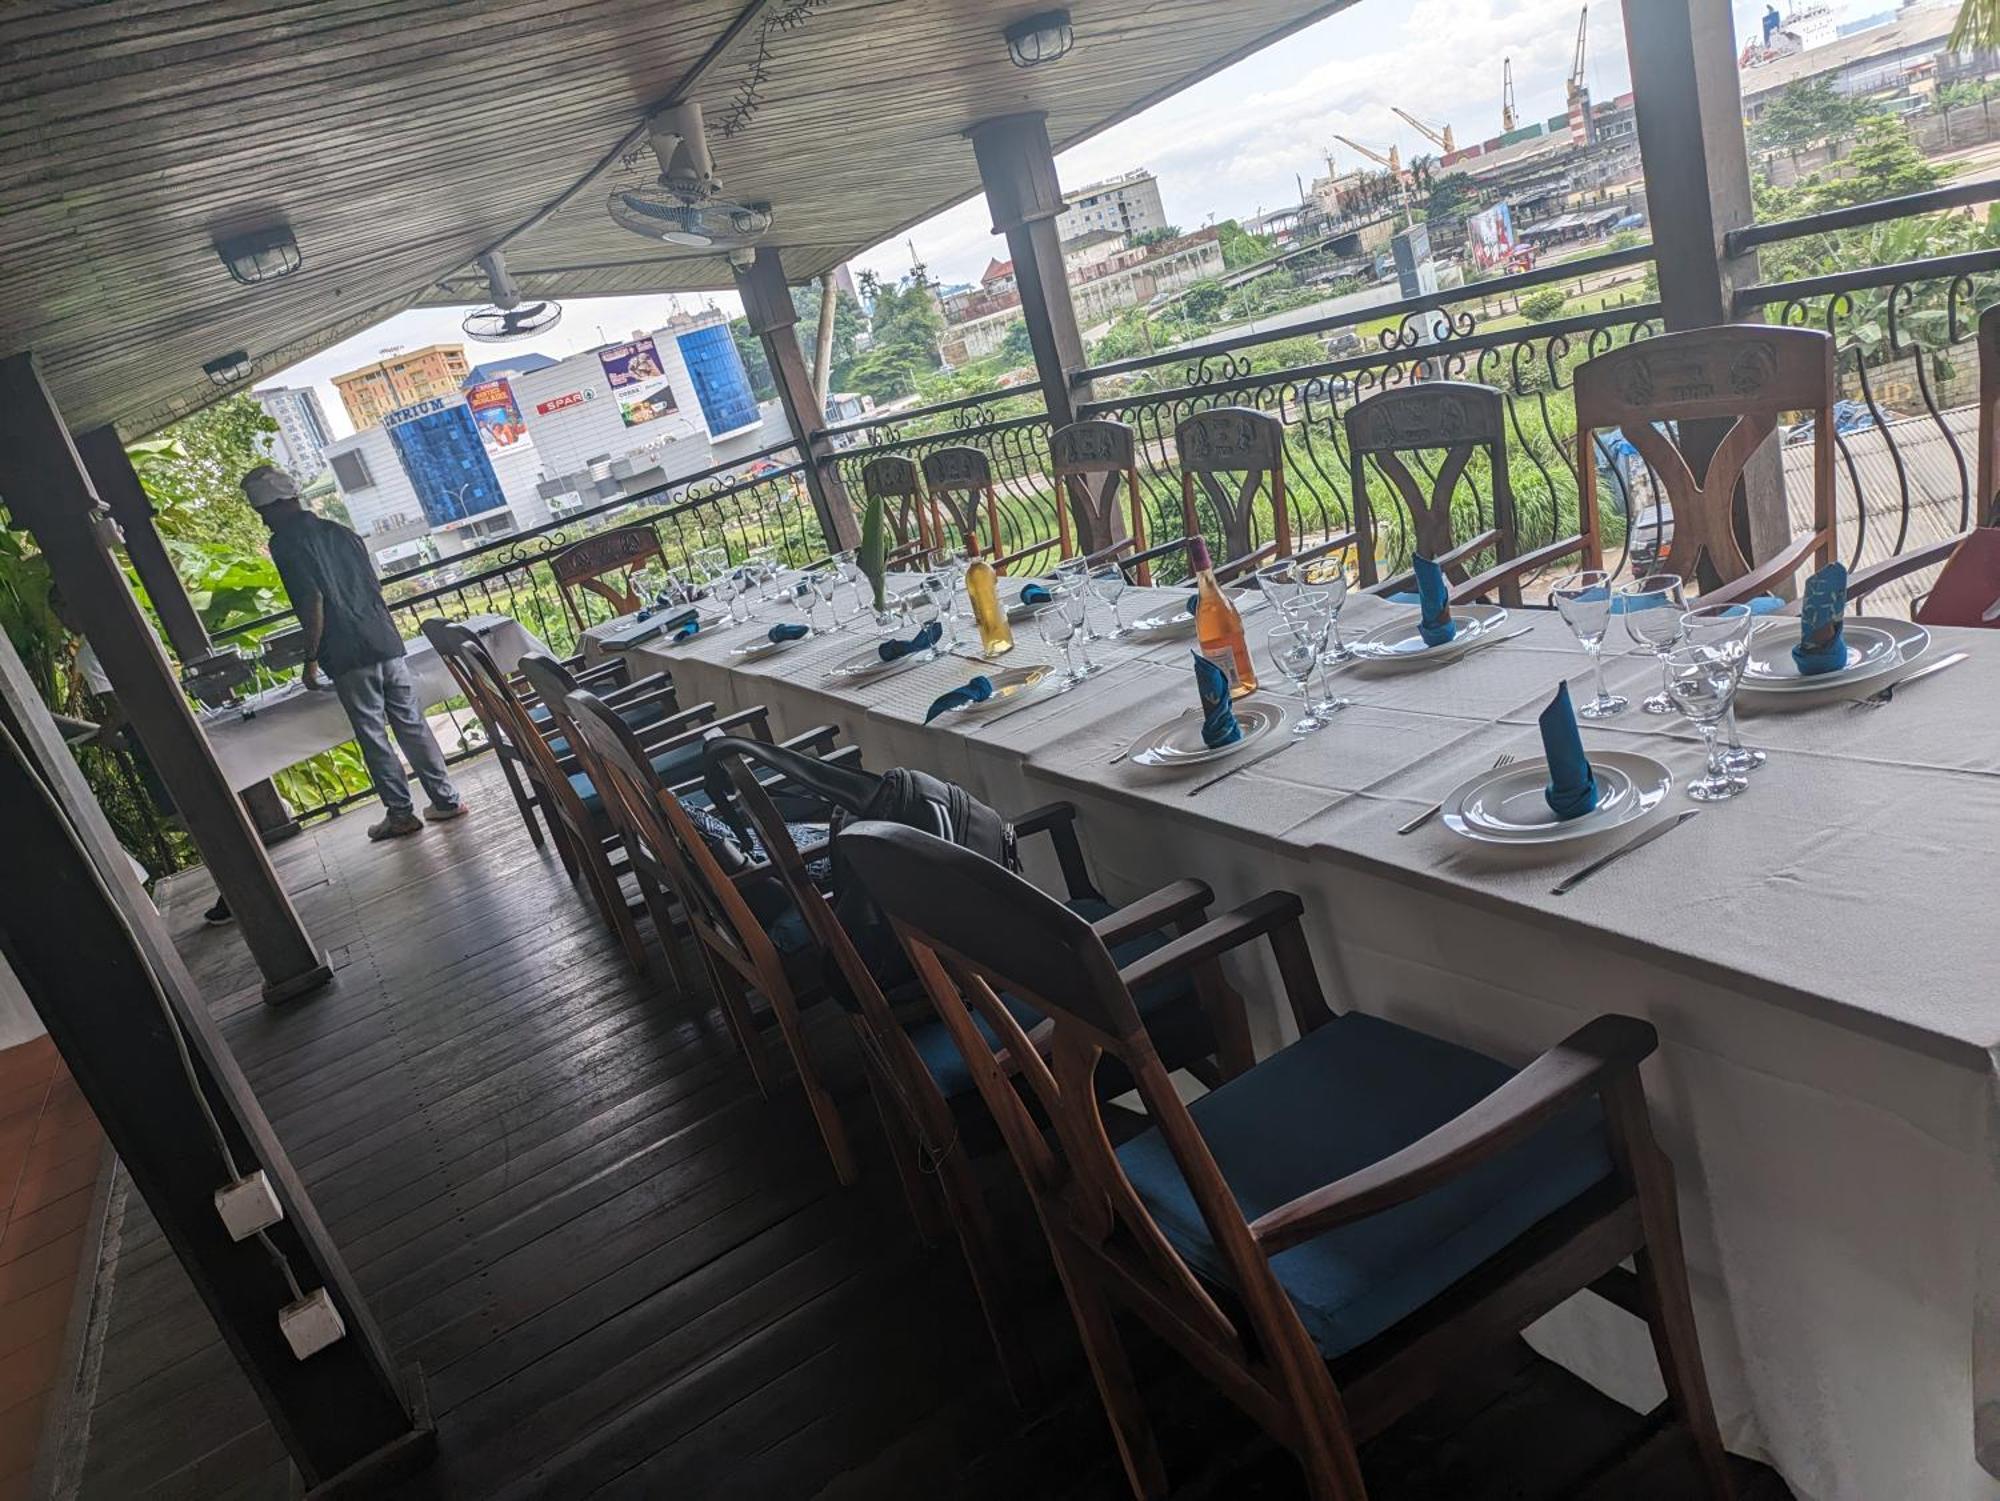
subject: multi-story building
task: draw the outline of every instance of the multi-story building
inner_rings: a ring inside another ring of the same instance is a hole
[[[419,349],[397,352],[369,366],[333,377],[331,382],[339,394],[357,432],[378,425],[390,412],[433,398],[455,395],[470,373],[462,345],[431,345]]]
[[[333,439],[314,389],[277,386],[254,390],[253,396],[263,411],[279,425],[272,442],[272,459],[295,477],[303,487],[327,469],[324,448]]]
[[[1112,179],[1092,184],[1066,196],[1066,208],[1056,221],[1060,239],[1067,243],[1105,230],[1128,238],[1166,226],[1167,221],[1157,180],[1149,170],[1137,169]]]

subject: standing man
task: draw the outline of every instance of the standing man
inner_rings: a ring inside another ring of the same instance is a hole
[[[323,671],[344,707],[386,816],[367,830],[369,839],[379,841],[421,832],[425,820],[440,822],[460,817],[466,810],[447,774],[444,755],[426,722],[406,664],[404,643],[387,607],[364,543],[354,532],[305,510],[293,477],[274,465],[257,465],[241,483],[249,503],[271,531],[270,555],[285,583],[305,636],[304,684],[309,689],[323,688]],[[389,735],[391,731],[431,800],[421,820],[415,815],[409,782]]]

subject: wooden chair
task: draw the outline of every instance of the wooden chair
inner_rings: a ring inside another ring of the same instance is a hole
[[[1112,543],[1091,558],[1093,565],[1133,554],[1132,580],[1142,586],[1151,585],[1151,556],[1147,555],[1144,507],[1138,476],[1136,434],[1128,424],[1107,419],[1086,419],[1053,431],[1050,436],[1051,471],[1058,481],[1059,500],[1066,501],[1088,535],[1109,535]],[[1116,497],[1121,479],[1125,486],[1126,506],[1122,511]],[[1065,555],[1068,550],[1068,521],[1062,517]]]
[[[1705,604],[1745,603],[1788,581],[1805,561],[1820,567],[1836,559],[1834,473],[1835,350],[1829,335],[1812,329],[1736,324],[1643,338],[1585,362],[1574,371],[1582,530],[1587,537],[1597,534],[1595,433],[1615,427],[1649,465],[1666,497],[1673,518],[1672,569]],[[1734,495],[1746,465],[1788,412],[1810,412],[1814,422],[1814,528],[1753,563],[1746,547]],[[1694,474],[1685,447],[1687,423],[1729,422],[1701,476]]]
[[[1654,1141],[1637,1068],[1657,1043],[1651,1026],[1631,1018],[1599,1016],[1517,1073],[1478,1054],[1370,1016],[1328,1011],[1305,943],[1298,897],[1272,892],[1121,968],[1091,926],[1007,871],[914,829],[864,821],[840,834],[841,858],[889,917],[998,1121],[1039,1212],[1135,1496],[1163,1498],[1167,1480],[1111,1314],[1115,1305],[1139,1317],[1300,1459],[1314,1501],[1364,1501],[1356,1446],[1453,1380],[1471,1359],[1584,1288],[1612,1288],[1644,1309],[1673,1407],[1692,1433],[1710,1497],[1727,1498],[1726,1463],[1705,1384],[1685,1276],[1671,1166]],[[1175,1092],[1132,1003],[1137,988],[1265,939],[1302,1037],[1191,1108]],[[1091,1087],[1106,1059],[1128,1070],[1155,1128],[1114,1149]],[[1046,1048],[1035,1047],[998,996],[1002,990],[1042,1010],[1054,1023]],[[1009,1067],[1053,1128],[1043,1131]]]
[[[821,995],[816,958],[801,922],[780,922],[783,912],[751,905],[757,890],[776,890],[766,861],[749,859],[730,868],[627,726],[586,691],[569,699],[567,712],[601,776],[608,808],[630,847],[670,883],[695,938],[713,989],[760,1090],[768,1098],[776,1082],[764,1045],[752,997],[762,997],[779,1031],[837,1177],[844,1186],[855,1183],[858,1171],[847,1131],[806,1037],[801,1014]],[[832,730],[818,732],[829,742]]]
[[[1219,572],[1242,573],[1273,557],[1289,557],[1292,551],[1291,525],[1285,496],[1284,425],[1277,416],[1247,408],[1223,407],[1192,414],[1177,425],[1175,441],[1182,481],[1182,516],[1185,538],[1201,534],[1196,498],[1197,484],[1215,511],[1221,531],[1216,551]],[[1255,541],[1259,494],[1269,493],[1274,537],[1261,545]]]
[[[935,507],[941,507],[958,526],[968,555],[979,552],[977,534],[983,521],[988,542],[985,551],[996,571],[1005,574],[1011,566],[1027,558],[1055,550],[1057,560],[1070,556],[1073,545],[1067,509],[1057,506],[1057,536],[1038,539],[1008,553],[1002,531],[1002,518],[989,456],[979,448],[957,444],[932,451],[922,461],[923,480]]]
[[[961,1248],[1004,1374],[1018,1403],[1031,1405],[1040,1384],[1023,1333],[1015,1285],[972,1160],[978,1135],[967,1113],[984,1111],[963,1056],[942,1023],[934,1019],[909,1025],[897,1010],[907,988],[888,984],[865,960],[817,884],[779,809],[760,783],[739,741],[711,741],[708,757],[723,764],[767,857],[822,955],[832,958],[847,983],[846,1004],[865,1064],[868,1082],[913,1219],[927,1242],[935,1238],[939,1205]],[[1137,902],[1115,909],[1091,883],[1068,804],[1052,804],[1013,820],[1017,838],[1048,837],[1064,877],[1068,909],[1084,917],[1116,954],[1134,960],[1200,925],[1213,895],[1201,881],[1177,880]],[[1156,988],[1141,999],[1142,1013],[1167,1068],[1190,1068],[1214,1083],[1242,1072],[1254,1061],[1242,1000],[1212,964],[1181,984]],[[1039,1039],[1048,1029],[1023,1008],[1016,1013]],[[1127,1085],[1106,1073],[1107,1092],[1121,1094]]]
[[[665,552],[654,529],[650,523],[637,523],[590,536],[550,555],[549,562],[561,599],[578,635],[588,626],[577,596],[585,591],[609,602],[614,617],[634,613],[646,604],[632,583],[633,573],[654,563],[665,568]]]
[[[1378,521],[1368,492],[1367,471],[1371,462],[1393,488],[1408,513],[1412,553],[1436,560],[1452,583],[1451,600],[1456,603],[1496,593],[1506,606],[1520,606],[1522,578],[1564,557],[1581,556],[1580,568],[1600,568],[1601,556],[1594,528],[1521,554],[1506,451],[1504,395],[1496,388],[1469,382],[1435,381],[1384,390],[1357,403],[1344,414],[1358,548],[1357,572],[1362,589],[1388,594],[1414,589],[1414,576],[1407,571],[1384,581],[1379,575],[1376,551]],[[1491,473],[1491,523],[1460,540],[1452,504],[1473,456],[1484,453]],[[1406,454],[1437,453],[1436,473],[1425,481],[1411,470]],[[1475,574],[1468,571],[1476,558],[1490,550],[1493,565]]]
[[[885,518],[898,543],[888,554],[888,567],[909,563],[947,543],[938,510],[925,491],[917,463],[904,455],[882,455],[865,463],[860,473],[864,498],[882,498],[885,506]]]
[[[535,815],[538,808],[567,865],[572,857],[562,846],[554,809],[531,777],[526,748],[514,744],[511,726],[503,711],[492,704],[470,662],[463,655],[463,640],[478,637],[466,627],[435,617],[422,619],[419,628],[447,668],[460,694],[466,698],[503,770],[505,780],[532,842],[539,848],[544,844],[543,830]]]

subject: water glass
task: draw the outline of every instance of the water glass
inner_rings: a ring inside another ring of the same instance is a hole
[[[1089,623],[1088,612],[1092,596],[1090,588],[1090,568],[1086,559],[1077,556],[1060,560],[1053,572],[1052,592],[1058,602],[1070,610],[1082,641],[1098,638]]]
[[[1110,611],[1113,629],[1108,633],[1109,639],[1121,639],[1129,634],[1129,628],[1123,623],[1120,611],[1120,602],[1128,582],[1122,569],[1113,562],[1090,570],[1087,581],[1089,589]]]
[[[1757,624],[1756,616],[1747,604],[1701,606],[1687,612],[1682,618],[1686,639],[1690,644],[1712,644],[1731,652],[1740,659],[1745,656]],[[1743,775],[1764,764],[1768,758],[1764,750],[1743,747],[1732,702],[1723,722],[1724,762],[1734,774]]]
[[[819,634],[815,616],[819,595],[810,575],[791,580],[781,591],[782,599],[798,610],[809,633],[814,635]]]
[[[1658,574],[1639,579],[1617,591],[1618,605],[1627,634],[1635,643],[1653,652],[1661,662],[1664,682],[1665,660],[1668,653],[1687,639],[1682,617],[1686,612],[1683,581],[1678,575]],[[1678,712],[1664,690],[1643,700],[1641,707],[1646,714],[1663,715]]]
[[[1320,654],[1324,644],[1324,632],[1310,619],[1290,619],[1270,627],[1267,633],[1267,651],[1279,673],[1290,682],[1305,702],[1305,710],[1292,729],[1294,734],[1312,733],[1325,725],[1312,699],[1311,684],[1315,671],[1320,669]]]
[[[1044,642],[1052,648],[1061,650],[1066,666],[1064,675],[1067,682],[1073,685],[1099,669],[1085,656],[1079,664],[1079,619],[1059,603],[1039,608],[1034,617],[1037,628]]]
[[[953,605],[955,590],[954,580],[948,571],[933,571],[924,575],[921,581],[922,606],[940,625],[942,633],[938,649],[946,653],[956,651],[959,642]]]
[[[1707,749],[1706,773],[1688,784],[1689,797],[1703,802],[1729,799],[1747,790],[1747,782],[1726,765],[1719,732],[1721,724],[1730,711],[1742,673],[1744,658],[1722,646],[1691,641],[1669,651],[1665,659],[1666,689],[1676,706],[1699,729]]]
[[[1350,585],[1344,554],[1337,552],[1294,565],[1301,597],[1315,600],[1326,615],[1330,626],[1332,641],[1331,649],[1323,649],[1324,660],[1335,663],[1351,660],[1354,654],[1340,636],[1339,617],[1349,593]]]
[[[1586,570],[1564,580],[1553,589],[1551,597],[1566,624],[1593,662],[1597,688],[1596,699],[1576,710],[1580,719],[1603,719],[1617,715],[1629,707],[1627,699],[1610,693],[1604,674],[1602,650],[1612,614],[1612,596],[1609,573],[1601,570]]]

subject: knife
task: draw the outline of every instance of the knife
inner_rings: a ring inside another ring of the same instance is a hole
[[[1950,654],[1899,679],[1879,691],[1850,701],[1850,707],[1877,707],[1889,703],[1900,688],[1907,684],[1955,665],[1967,659],[1970,653],[1962,651]]]
[[[1247,759],[1243,760],[1189,788],[1185,795],[1190,798],[1218,782],[1271,758],[1300,743],[1305,737],[1293,735],[1284,742]]]
[[[1551,895],[1562,896],[1585,880],[1627,855],[1647,845],[1697,816],[1701,810],[1691,809],[1682,812],[1671,819],[1658,823],[1577,871],[1551,888]]]

